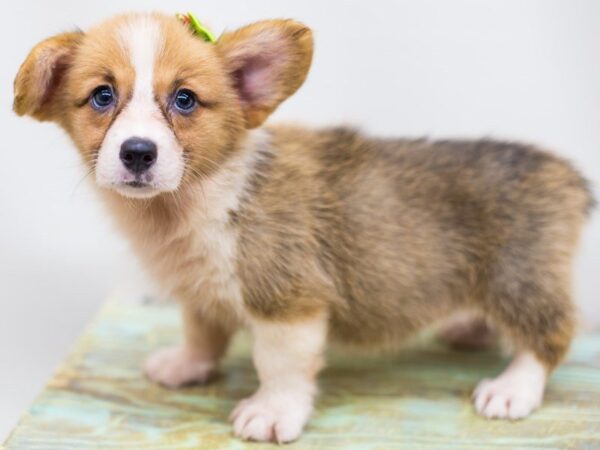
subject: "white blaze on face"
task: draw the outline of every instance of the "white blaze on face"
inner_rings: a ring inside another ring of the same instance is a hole
[[[183,150],[156,103],[153,85],[155,62],[163,50],[164,38],[158,21],[151,16],[139,15],[128,20],[118,31],[123,50],[128,56],[135,73],[135,81],[131,99],[118,116],[108,131],[99,151],[96,168],[96,181],[101,186],[111,188],[129,197],[150,197],[161,192],[176,190],[180,183],[184,168]],[[122,143],[133,137],[152,140],[157,146],[157,159],[150,169],[136,178],[123,164],[119,156]],[[145,187],[131,187],[125,183],[139,181],[149,184]],[[117,97],[124,94],[117,92]]]

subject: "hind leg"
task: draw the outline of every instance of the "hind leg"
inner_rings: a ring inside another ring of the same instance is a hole
[[[547,378],[550,373],[558,363],[565,353],[571,340],[571,332],[565,333],[565,330],[573,330],[573,321],[567,318],[568,314],[565,314],[560,329],[552,331],[532,330],[532,335],[540,333],[532,339],[518,341],[522,336],[515,339],[515,334],[521,334],[512,330],[511,336],[516,343],[518,348],[510,364],[500,375],[493,379],[485,379],[481,381],[475,390],[473,396],[475,407],[478,413],[488,418],[510,419],[512,420],[524,418],[541,405]]]
[[[538,282],[530,280],[519,285],[513,283],[504,285],[505,289],[497,290],[494,298],[488,306],[488,314],[512,343],[516,349],[514,358],[507,368],[495,379],[482,381],[475,390],[473,395],[475,407],[478,413],[488,418],[519,419],[526,417],[541,404],[548,375],[556,366],[567,351],[574,332],[574,309],[568,293],[567,283],[560,283],[560,277],[545,278]]]

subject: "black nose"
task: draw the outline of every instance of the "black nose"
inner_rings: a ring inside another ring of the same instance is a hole
[[[126,140],[121,146],[119,157],[127,169],[136,174],[142,173],[152,166],[156,160],[157,156],[157,151],[156,144],[150,140],[141,138],[134,137]]]

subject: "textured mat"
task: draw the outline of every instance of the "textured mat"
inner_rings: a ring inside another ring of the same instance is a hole
[[[567,361],[551,377],[543,407],[526,420],[517,422],[488,421],[475,415],[469,399],[472,390],[479,379],[495,375],[507,362],[494,352],[467,353],[451,351],[427,339],[422,339],[400,353],[365,357],[332,352],[328,357],[329,365],[320,378],[321,396],[314,416],[300,440],[284,447],[288,449],[546,449],[600,449],[600,335],[587,335],[577,340]],[[145,355],[157,346],[177,341],[180,333],[177,311],[171,306],[125,304],[109,301],[76,344],[73,351],[25,414],[3,446],[11,450],[34,449],[80,450],[95,449],[249,449],[275,448],[275,445],[244,443],[233,437],[227,416],[238,400],[251,394],[258,384],[249,355],[248,336],[239,335],[223,365],[222,375],[209,385],[173,391],[154,386],[145,380],[139,369]]]

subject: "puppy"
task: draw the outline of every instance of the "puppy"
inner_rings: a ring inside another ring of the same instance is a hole
[[[248,327],[254,338],[253,359],[261,384],[254,395],[240,403],[231,414],[235,435],[248,440],[287,442],[297,439],[310,416],[317,388],[315,379],[323,364],[323,352],[328,340],[371,346],[394,343],[454,313],[474,313],[512,342],[516,354],[509,367],[495,379],[482,381],[474,392],[475,410],[487,418],[522,419],[541,404],[546,378],[565,354],[574,333],[575,315],[571,295],[571,261],[584,220],[593,203],[587,183],[568,162],[528,145],[495,141],[376,139],[345,128],[313,130],[298,127],[262,126],[269,115],[304,83],[314,48],[310,29],[292,20],[262,21],[222,35],[215,43],[203,41],[176,18],[158,14],[129,14],[112,19],[88,31],[59,34],[40,43],[30,53],[16,77],[14,111],[44,121],[54,121],[66,130],[94,175],[103,199],[149,272],[181,302],[186,340],[178,346],[161,350],[149,357],[144,368],[149,379],[171,388],[209,379],[235,330]]]

